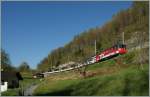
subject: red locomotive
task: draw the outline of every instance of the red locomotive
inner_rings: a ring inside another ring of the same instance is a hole
[[[111,58],[117,56],[121,54],[125,54],[127,52],[126,47],[126,45],[122,44],[119,44],[115,45],[112,47],[105,50],[99,54],[91,58],[92,59],[88,61],[87,64],[91,64],[97,62],[103,61]]]

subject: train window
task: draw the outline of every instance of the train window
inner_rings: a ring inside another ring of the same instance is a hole
[[[118,48],[122,48],[122,45],[120,44],[119,43]]]
[[[126,45],[122,45],[123,48],[126,48]]]
[[[122,44],[118,44],[118,48],[123,48],[123,45]]]
[[[112,48],[112,49],[125,48],[126,48],[126,45],[122,44],[116,44],[118,45],[114,45]]]
[[[120,44],[119,43],[118,48],[126,48],[126,45]]]

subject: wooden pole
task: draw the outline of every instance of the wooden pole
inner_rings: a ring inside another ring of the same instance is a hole
[[[124,31],[122,34],[123,43],[124,45]]]
[[[95,56],[96,54],[96,39],[95,41]]]

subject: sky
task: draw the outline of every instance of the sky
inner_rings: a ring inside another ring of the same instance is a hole
[[[18,66],[23,62],[27,62],[30,66],[31,68],[35,69],[38,63],[45,57],[53,50],[59,47],[61,47],[68,43],[72,40],[74,36],[85,31],[86,31],[91,28],[100,27],[104,25],[107,21],[111,20],[112,16],[121,10],[126,9],[131,6],[132,2],[130,1],[108,1],[106,2],[102,1],[92,2],[94,1],[87,2],[75,1],[77,2],[71,1],[56,2],[48,1],[38,1],[40,2],[34,1],[11,1],[13,2],[7,1],[3,1],[1,4],[1,27],[2,47],[9,55],[12,65],[17,67]]]

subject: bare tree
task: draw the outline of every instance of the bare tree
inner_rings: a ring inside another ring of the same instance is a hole
[[[86,78],[87,69],[88,65],[85,64],[84,63],[82,67],[78,67],[77,69],[81,75],[85,78]]]
[[[143,68],[143,64],[146,58],[146,53],[144,49],[145,44],[144,46],[145,42],[145,34],[147,33],[143,32],[137,32],[135,33],[136,41],[137,45],[138,44],[136,47],[136,49],[140,50],[136,53],[136,60],[140,66],[141,68],[142,70]]]

